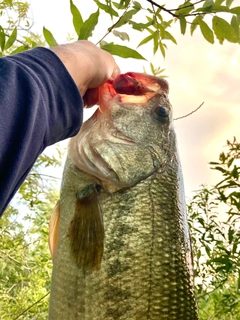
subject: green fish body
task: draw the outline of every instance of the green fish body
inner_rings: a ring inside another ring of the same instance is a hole
[[[128,73],[114,85],[105,85],[100,92],[100,109],[82,127],[78,135],[71,140],[63,177],[59,204],[57,208],[60,218],[55,243],[49,318],[52,320],[198,320],[194,292],[192,270],[192,255],[181,168],[178,156],[175,133],[172,124],[171,106],[167,98],[168,86],[164,80],[140,74]],[[127,88],[132,80],[135,87],[137,82],[137,93],[118,93],[127,80]]]

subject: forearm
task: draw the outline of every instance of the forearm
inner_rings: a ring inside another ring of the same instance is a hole
[[[63,64],[57,56],[49,50],[44,48],[39,48],[20,54],[0,59],[0,173],[0,212],[2,212],[29,172],[39,154],[43,151],[45,147],[76,134],[78,131],[82,122],[82,115],[83,103],[76,84]]]

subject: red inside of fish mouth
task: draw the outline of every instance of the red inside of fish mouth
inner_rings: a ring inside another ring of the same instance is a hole
[[[148,92],[155,92],[149,88],[140,81],[133,77],[128,74],[120,74],[116,79],[112,81],[113,86],[116,92],[120,94],[131,95],[142,95]]]
[[[123,74],[121,74],[113,80],[109,80],[103,85],[99,89],[99,99],[100,111],[102,112],[108,108],[108,102],[112,100],[116,95],[119,103],[132,103],[145,104],[151,97],[157,93],[161,93],[163,92],[168,93],[168,85],[166,81],[162,79],[152,76],[139,73],[130,72]]]

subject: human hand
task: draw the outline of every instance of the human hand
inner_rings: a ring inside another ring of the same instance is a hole
[[[60,58],[75,82],[83,98],[86,107],[90,107],[98,103],[98,87],[111,78],[114,79],[120,72],[119,68],[111,54],[99,48],[92,43],[86,40],[81,40],[69,44],[52,47],[51,50]]]

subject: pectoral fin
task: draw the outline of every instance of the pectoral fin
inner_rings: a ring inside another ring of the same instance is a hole
[[[60,202],[59,199],[57,203],[55,206],[50,219],[49,226],[49,237],[48,239],[49,247],[52,259],[54,259],[54,258],[56,251],[57,244],[58,238],[59,225],[60,219]]]
[[[74,217],[70,225],[68,234],[70,239],[71,250],[74,257],[79,268],[80,268],[84,271],[90,271],[97,270],[100,268],[103,251],[104,230],[102,218],[98,202],[98,194],[96,190],[95,186],[89,186],[77,194],[76,205]]]

